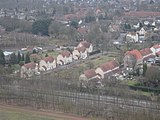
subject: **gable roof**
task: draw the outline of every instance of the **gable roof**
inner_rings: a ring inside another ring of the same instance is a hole
[[[79,27],[77,30],[79,33],[84,34],[88,33],[88,29],[85,27]]]
[[[160,45],[157,44],[153,46],[152,47],[156,49],[160,48]]]
[[[96,76],[97,74],[94,69],[92,69],[84,71],[85,76],[89,79],[90,78],[92,78]]]
[[[140,17],[138,18],[147,17],[155,17],[160,16],[160,12],[156,12],[142,11],[129,11],[131,12],[127,12],[126,11],[125,16],[130,17]]]
[[[107,62],[101,65],[100,68],[105,72],[109,70],[111,70],[119,66],[118,62],[116,60],[112,60],[112,61]]]
[[[72,54],[68,51],[66,50],[64,51],[60,54],[64,57],[68,57]]]
[[[136,36],[138,34],[135,32],[130,32],[127,34],[133,35],[131,36]]]
[[[144,56],[151,54],[153,52],[149,49],[151,48],[147,48],[140,50],[141,55]]]
[[[43,60],[47,63],[47,62],[51,62],[50,63],[54,61],[54,58],[51,56],[49,56],[42,59]]]
[[[92,43],[90,43],[86,41],[83,41],[79,43],[82,44],[84,47],[89,48],[91,44]]]
[[[141,51],[136,50],[132,50],[127,52],[126,51],[126,55],[130,55],[128,54],[135,56],[136,60],[141,60],[143,57],[141,53],[139,52]]]
[[[36,63],[32,62],[28,63],[23,66],[28,69],[30,68],[31,69],[35,69],[36,65]]]
[[[83,52],[83,54],[86,50],[87,49],[83,46],[81,47],[76,48],[76,50],[80,51],[78,52]]]

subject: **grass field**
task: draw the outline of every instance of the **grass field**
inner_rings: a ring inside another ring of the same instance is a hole
[[[65,120],[63,119],[62,119],[54,117],[55,118],[51,117],[37,114],[34,114],[30,112],[31,113],[23,112],[19,112],[3,108],[0,108],[0,120]]]

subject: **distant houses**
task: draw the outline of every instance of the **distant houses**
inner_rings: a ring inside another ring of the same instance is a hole
[[[35,71],[41,72],[46,71],[48,71],[54,69],[58,66],[65,65],[72,63],[74,60],[85,59],[88,57],[88,53],[91,53],[93,50],[93,45],[90,43],[86,41],[83,41],[78,44],[78,46],[73,50],[72,54],[70,51],[66,50],[62,51],[57,57],[56,59],[51,56],[46,57],[42,58],[36,54],[37,52],[42,51],[42,48],[38,47],[31,47],[23,48],[22,47],[21,52],[28,52],[33,53],[33,49],[36,53],[30,55],[30,57],[33,62],[23,65],[21,69],[21,77],[24,78],[30,77],[36,73]],[[35,63],[33,63],[34,61]],[[35,66],[36,63],[36,67]]]
[[[131,39],[132,42],[138,42],[139,40],[138,34],[135,32],[130,32],[125,36],[130,39]]]
[[[79,79],[82,85],[93,84],[94,82],[94,85],[99,85],[99,84],[101,85],[102,80],[105,79],[110,79],[113,75],[113,77],[117,74],[121,74],[122,72],[122,71],[119,64],[116,60],[112,60],[110,61],[109,61],[99,66],[96,70],[92,69],[84,71],[84,73],[80,75]]]

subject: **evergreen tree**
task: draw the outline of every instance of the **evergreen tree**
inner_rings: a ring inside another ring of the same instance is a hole
[[[17,64],[18,62],[18,58],[15,53],[12,53],[10,57],[10,64]]]
[[[25,58],[23,52],[22,54],[21,61],[25,61]]]
[[[143,65],[143,77],[146,73],[147,69],[147,64],[145,62]]]
[[[18,57],[17,55],[18,59],[18,63],[20,63],[21,59],[21,55],[19,51],[18,53]]]
[[[46,53],[45,57],[48,57],[48,54]]]
[[[28,52],[26,55],[25,63],[29,63],[30,61],[30,54]]]
[[[37,53],[36,48],[35,50],[34,48],[32,53],[35,54]]]
[[[5,65],[5,58],[4,54],[2,50],[0,50],[0,63],[1,65]]]

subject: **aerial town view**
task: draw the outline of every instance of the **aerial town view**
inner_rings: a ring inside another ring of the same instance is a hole
[[[0,0],[0,120],[160,120],[160,0]]]

